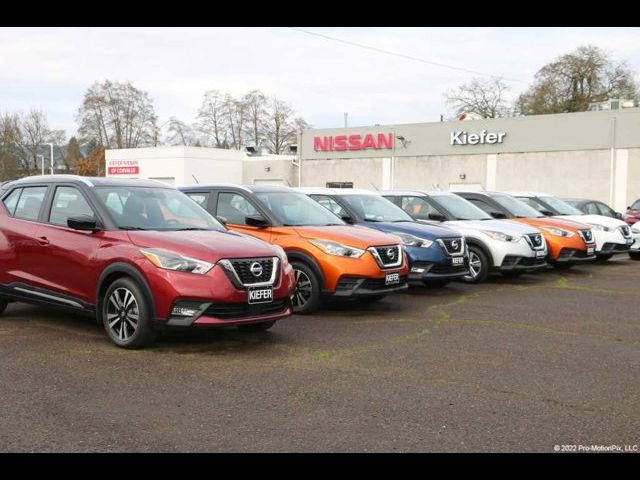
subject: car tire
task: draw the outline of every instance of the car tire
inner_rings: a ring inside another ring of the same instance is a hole
[[[432,288],[442,288],[449,284],[452,280],[422,280],[422,282],[425,287]]]
[[[640,260],[640,252],[629,252],[629,257],[634,260]]]
[[[2,315],[6,309],[8,304],[8,303],[6,300],[0,299],[0,315]]]
[[[296,287],[294,292],[291,297],[294,314],[309,314],[314,312],[320,307],[321,301],[321,285],[320,280],[315,272],[305,262],[293,261],[291,264],[294,271],[296,282]]]
[[[602,262],[603,262],[607,261],[613,257],[613,254],[604,254],[600,255],[597,255],[597,261]]]
[[[115,280],[106,290],[100,304],[100,313],[102,322],[111,341],[119,347],[127,349],[137,349],[147,347],[154,343],[158,332],[153,328],[151,310],[149,303],[138,283],[128,277],[122,277]]]
[[[250,324],[238,325],[238,329],[242,332],[259,332],[266,331],[275,325],[276,321],[270,321],[255,323]]]
[[[480,283],[486,280],[489,274],[490,269],[489,260],[487,256],[483,250],[475,245],[471,245],[469,248],[469,267],[470,271],[469,275],[462,277],[462,280],[468,283]]]

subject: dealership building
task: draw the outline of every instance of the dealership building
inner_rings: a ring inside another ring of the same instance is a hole
[[[276,183],[293,186],[352,186],[356,188],[385,189],[543,191],[563,197],[591,198],[607,202],[620,211],[640,196],[640,107],[628,109],[490,119],[305,130],[299,137],[296,155],[250,155],[245,152],[193,147],[162,147],[155,149],[112,150],[107,152],[107,175],[121,175],[127,171],[131,177],[173,179],[167,183],[183,184],[212,182],[257,183]],[[133,175],[136,166],[125,163],[138,159],[138,173]]]

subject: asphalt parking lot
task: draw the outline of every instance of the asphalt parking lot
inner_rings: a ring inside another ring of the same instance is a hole
[[[640,444],[640,308],[640,264],[623,257],[604,264],[581,266],[568,271],[548,271],[515,279],[496,277],[478,287],[457,283],[440,290],[416,288],[374,304],[333,305],[314,316],[285,319],[267,333],[243,334],[234,329],[165,334],[151,350],[124,352],[111,344],[101,328],[87,320],[22,304],[12,304],[0,321],[0,451],[486,451],[553,451],[554,445]]]

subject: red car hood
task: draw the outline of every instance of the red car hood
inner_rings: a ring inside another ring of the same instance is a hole
[[[149,231],[129,231],[128,235],[132,243],[140,247],[163,249],[179,253],[186,256],[211,262],[216,262],[221,259],[228,258],[244,258],[277,256],[276,250],[266,242],[250,236],[237,232],[228,231],[224,232],[210,231],[181,231],[171,232]]]

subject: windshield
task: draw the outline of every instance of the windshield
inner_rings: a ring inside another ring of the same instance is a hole
[[[489,220],[494,218],[467,200],[456,195],[431,195],[430,198],[457,220]]]
[[[491,198],[501,205],[504,208],[512,215],[516,217],[527,218],[539,218],[544,216],[535,209],[518,199],[509,195],[499,194],[492,194]]]
[[[341,219],[319,204],[304,194],[295,192],[260,192],[255,194],[259,202],[272,212],[276,219],[285,226],[317,226],[340,225],[346,224]]]
[[[224,227],[219,222],[185,194],[174,189],[121,186],[95,187],[96,196],[109,213],[117,227],[124,230],[151,230],[168,231],[191,230],[208,230],[225,231]]]
[[[400,222],[404,221],[413,222],[413,218],[400,208],[385,198],[375,195],[368,195],[346,194],[341,197],[355,210],[357,216],[366,221],[381,222]]]
[[[555,197],[547,196],[543,197],[540,197],[541,200],[550,206],[560,215],[584,215],[584,212],[581,211],[562,200]]]

